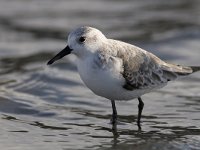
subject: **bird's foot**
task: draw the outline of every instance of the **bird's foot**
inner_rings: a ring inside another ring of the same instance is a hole
[[[139,130],[143,129],[141,127],[141,122],[139,121],[137,121],[138,130]]]
[[[117,126],[118,122],[117,119],[113,120],[113,118],[111,118],[110,123],[111,125],[112,123],[112,129],[113,131],[117,131]]]
[[[112,116],[111,120],[110,118],[110,123],[113,125],[117,125],[118,121],[118,120],[116,116]]]
[[[117,126],[118,122],[117,115],[112,115],[112,117],[110,121],[111,125],[112,123],[112,128],[113,130],[117,130]]]

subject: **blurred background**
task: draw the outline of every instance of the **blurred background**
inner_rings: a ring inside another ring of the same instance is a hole
[[[6,150],[14,149],[27,150],[33,150],[38,149],[42,150],[87,149],[101,149],[109,150],[113,149],[158,150],[191,150],[199,149],[200,145],[200,73],[195,74],[182,80],[172,83],[157,92],[151,93],[142,97],[145,104],[142,121],[142,131],[138,132],[136,124],[137,112],[137,100],[125,102],[121,101],[116,103],[118,111],[120,124],[117,133],[113,133],[109,123],[111,115],[111,106],[109,101],[95,95],[89,90],[84,85],[80,79],[74,64],[75,60],[73,56],[69,56],[50,67],[46,66],[46,62],[66,45],[67,36],[71,30],[83,25],[87,25],[95,27],[101,30],[107,37],[121,40],[136,45],[153,53],[165,60],[174,63],[185,65],[200,65],[200,0],[175,0],[171,1],[155,0],[115,0],[4,0],[0,0],[0,129],[0,148]]]

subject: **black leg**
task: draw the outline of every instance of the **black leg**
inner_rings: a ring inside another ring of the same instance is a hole
[[[141,129],[140,121],[141,119],[142,112],[144,105],[143,101],[142,101],[141,97],[138,97],[139,104],[138,105],[138,117],[137,124],[139,129]]]
[[[114,125],[116,125],[117,121],[117,112],[115,104],[115,101],[113,100],[111,100],[112,108],[113,112],[111,120],[111,123]]]

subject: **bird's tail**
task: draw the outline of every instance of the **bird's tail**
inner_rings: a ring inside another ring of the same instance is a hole
[[[162,66],[163,68],[163,70],[170,72],[173,74],[174,73],[178,76],[176,77],[186,76],[195,72],[200,71],[200,66],[184,66],[172,64],[168,64],[164,66]]]
[[[200,71],[200,66],[189,66],[187,67],[178,65],[179,68],[180,66],[181,71],[177,71],[176,73],[181,76],[185,76],[196,72],[199,71]]]
[[[191,68],[193,72],[192,73],[199,71],[200,71],[200,66],[190,66],[190,68]]]

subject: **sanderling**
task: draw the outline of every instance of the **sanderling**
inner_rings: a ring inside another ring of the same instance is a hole
[[[106,98],[110,100],[112,105],[113,112],[111,120],[112,124],[116,126],[117,118],[117,111],[115,105],[115,100],[130,100],[136,98],[138,98],[139,103],[138,108],[138,117],[137,124],[140,130],[141,127],[140,121],[143,108],[144,104],[141,98],[142,95],[163,87],[170,81],[172,81],[180,77],[188,75],[192,73],[200,70],[200,67],[194,66],[189,67],[167,63],[163,61],[153,54],[133,45],[120,41],[106,38],[104,34],[97,29],[90,27],[85,26],[76,29],[69,34],[67,43],[68,45],[60,52],[48,62],[48,66],[57,60],[71,53],[77,55],[77,67],[81,78],[87,87],[92,90],[95,94]]]

